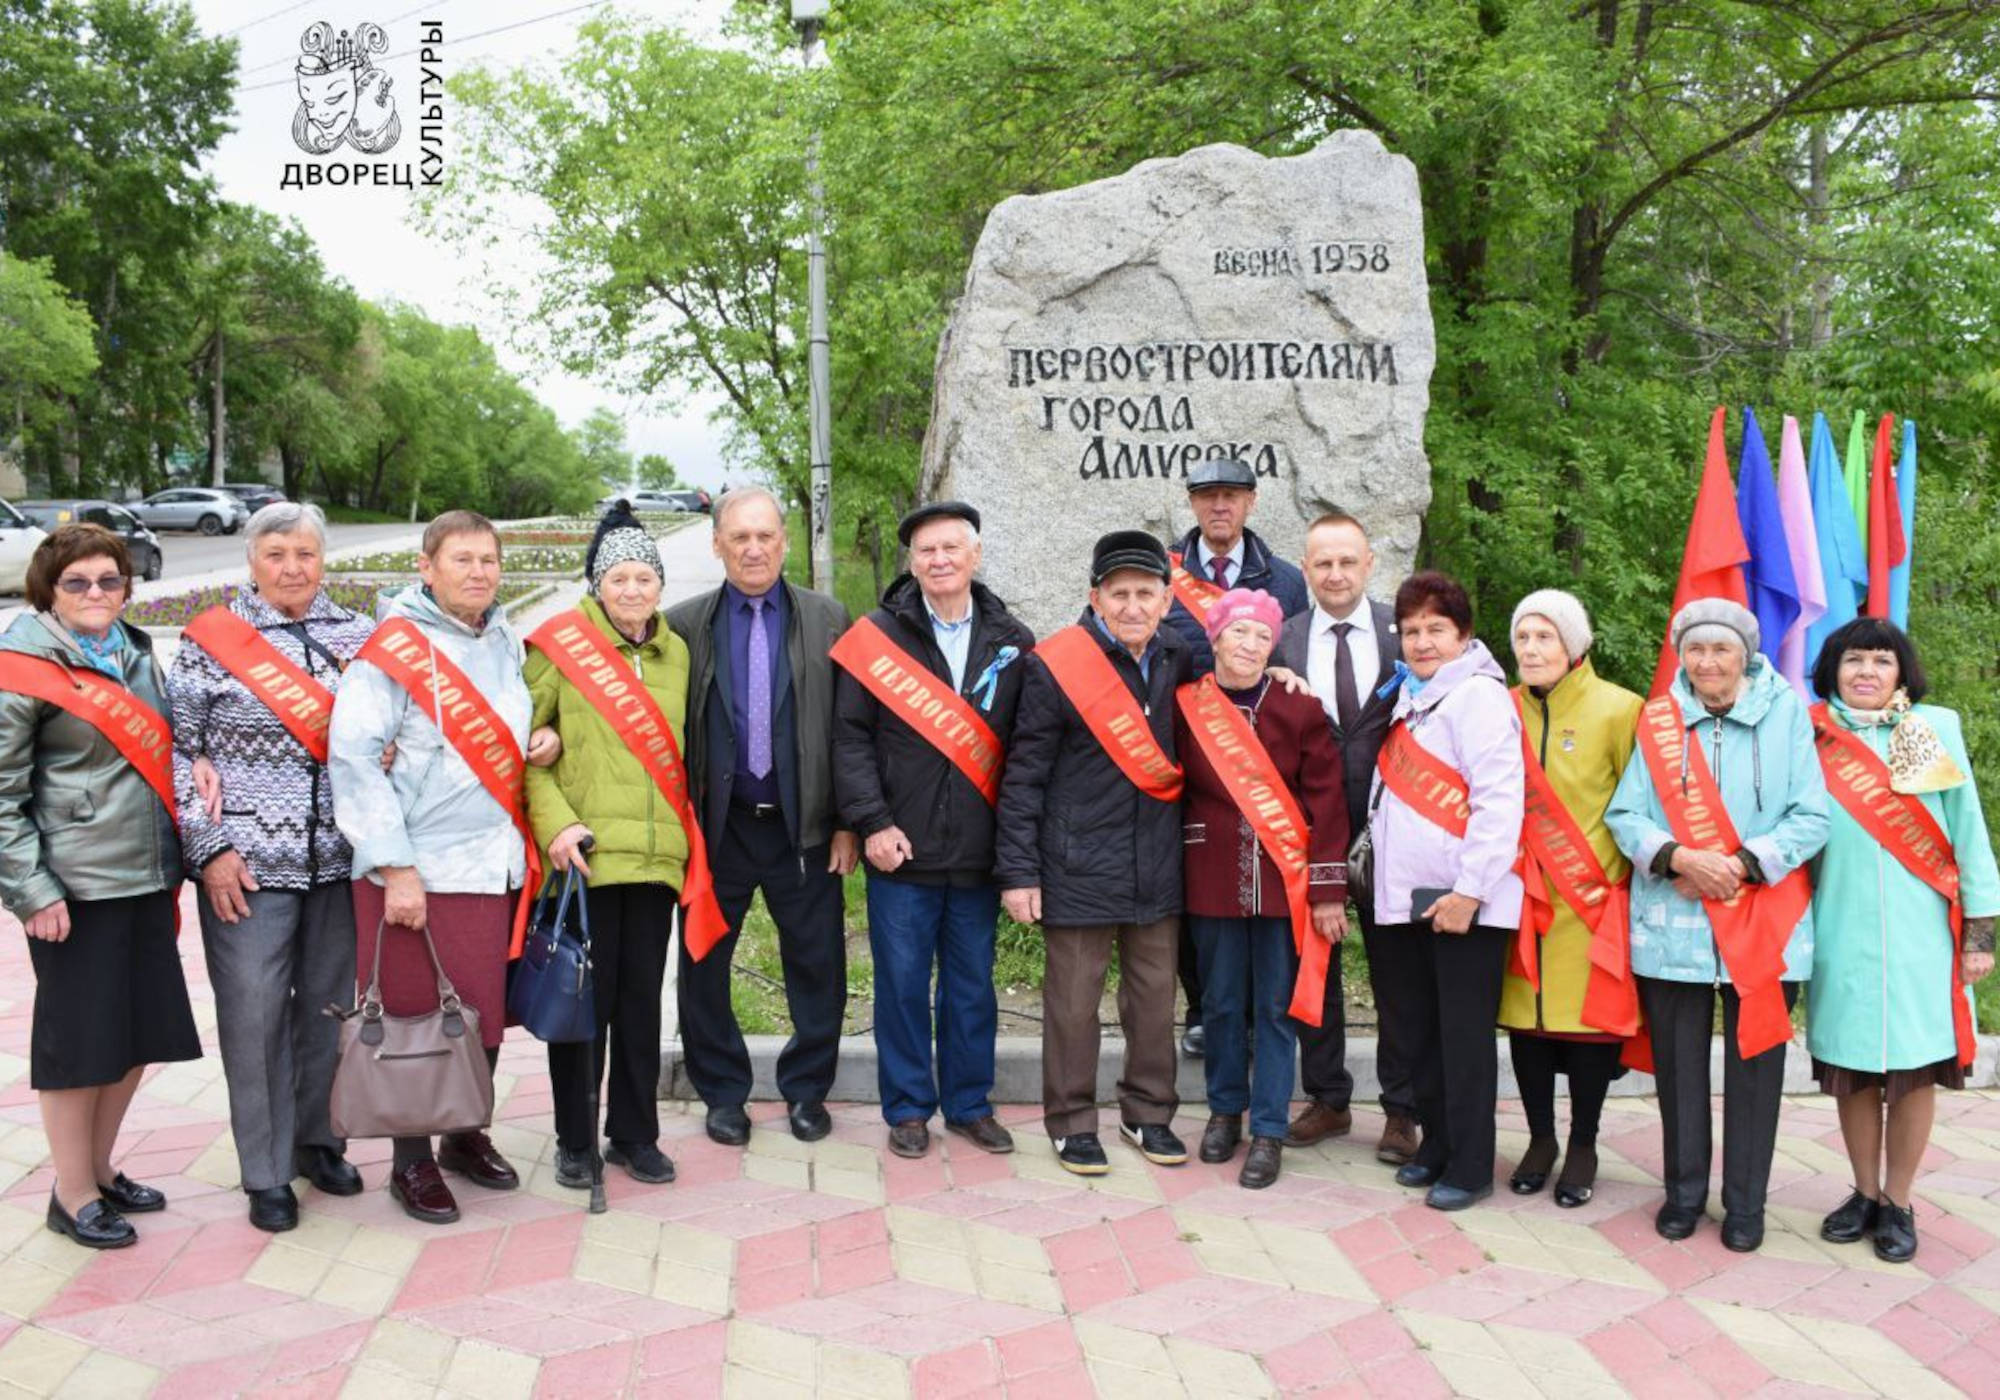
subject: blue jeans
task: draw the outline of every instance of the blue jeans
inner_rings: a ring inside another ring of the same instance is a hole
[[[898,881],[870,873],[867,883],[869,934],[874,966],[874,1032],[877,1048],[880,1097],[885,1121],[927,1120],[941,1105],[946,1122],[964,1122],[992,1115],[989,1096],[994,1083],[997,1006],[993,977],[999,896],[996,886],[955,887]],[[932,1063],[933,1009],[935,1013],[936,1070]]]
[[[1189,924],[1196,947],[1203,986],[1202,1018],[1206,1041],[1203,1063],[1211,1115],[1234,1116],[1249,1108],[1251,1136],[1285,1137],[1295,1076],[1296,1028],[1288,1012],[1298,965],[1288,918],[1218,918],[1190,915]],[[1254,1067],[1250,1062],[1249,1030],[1246,1025],[1246,999],[1254,1005]]]

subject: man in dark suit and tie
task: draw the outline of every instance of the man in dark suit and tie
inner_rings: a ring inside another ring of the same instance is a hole
[[[1324,708],[1342,750],[1350,830],[1358,835],[1367,825],[1369,796],[1378,755],[1389,729],[1394,701],[1378,692],[1401,658],[1392,608],[1367,597],[1366,587],[1375,562],[1364,528],[1355,518],[1337,510],[1315,519],[1307,534],[1303,568],[1314,606],[1284,624],[1274,661],[1304,676]],[[1336,958],[1328,983],[1321,1027],[1300,1027],[1302,1084],[1309,1103],[1290,1126],[1287,1144],[1302,1147],[1349,1131],[1352,1077],[1345,1065],[1344,1001]],[[1400,1042],[1394,1008],[1383,1006],[1377,989],[1379,1081],[1387,1124],[1377,1148],[1378,1159],[1400,1165],[1410,1161],[1419,1143],[1408,1052]],[[1365,887],[1351,886],[1372,968],[1378,937],[1372,911],[1372,892]]]
[[[717,501],[712,523],[714,551],[725,563],[726,583],[668,610],[667,623],[689,646],[686,746],[694,800],[708,842],[716,895],[731,932],[698,963],[681,947],[676,1000],[689,1079],[707,1106],[707,1134],[722,1145],[746,1144],[751,1127],[744,1107],[753,1086],[750,1058],[730,1001],[731,966],[743,916],[760,888],[776,925],[793,1034],[776,1062],[777,1086],[787,1102],[790,1131],[803,1142],[826,1136],[832,1124],[823,1103],[833,1083],[846,997],[842,879],[858,862],[859,839],[839,826],[834,802],[831,755],[834,689],[830,649],[850,620],[838,601],[784,582],[785,523],[777,497],[760,488],[738,488]]]

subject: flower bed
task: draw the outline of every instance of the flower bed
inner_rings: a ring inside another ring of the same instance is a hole
[[[518,544],[510,540],[503,544],[503,568],[509,574],[554,574],[567,576],[581,574],[584,544]],[[331,574],[383,574],[415,576],[417,552],[406,550],[368,554],[330,562],[327,567]]]
[[[229,604],[241,589],[241,584],[209,587],[133,602],[125,611],[124,620],[131,624],[152,628],[181,628],[210,607]],[[400,582],[370,581],[335,579],[327,582],[326,591],[333,601],[361,615],[372,615],[380,592],[405,586]],[[541,588],[539,583],[502,583],[497,600],[505,604]]]

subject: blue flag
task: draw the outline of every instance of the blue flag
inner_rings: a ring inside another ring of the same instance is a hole
[[[1753,412],[1746,407],[1736,495],[1738,519],[1751,556],[1743,569],[1751,611],[1757,616],[1760,630],[1760,650],[1775,668],[1781,643],[1802,609],[1769,455]]]
[[[1894,476],[1906,545],[1904,561],[1893,567],[1890,579],[1890,618],[1899,628],[1908,629],[1911,570],[1914,558],[1914,530],[1916,522],[1916,493],[1917,459],[1916,430],[1913,422],[1905,417],[1900,461]]]
[[[1859,602],[1865,595],[1868,576],[1867,558],[1849,497],[1843,468],[1824,415],[1815,413],[1808,468],[1814,520],[1826,597],[1826,613],[1807,630],[1806,666],[1809,673],[1827,636],[1857,615]]]

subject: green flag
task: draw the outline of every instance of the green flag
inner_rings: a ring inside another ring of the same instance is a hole
[[[1864,411],[1856,409],[1847,446],[1843,476],[1846,489],[1854,514],[1858,535],[1864,542],[1868,537],[1869,503],[1869,454]]]

